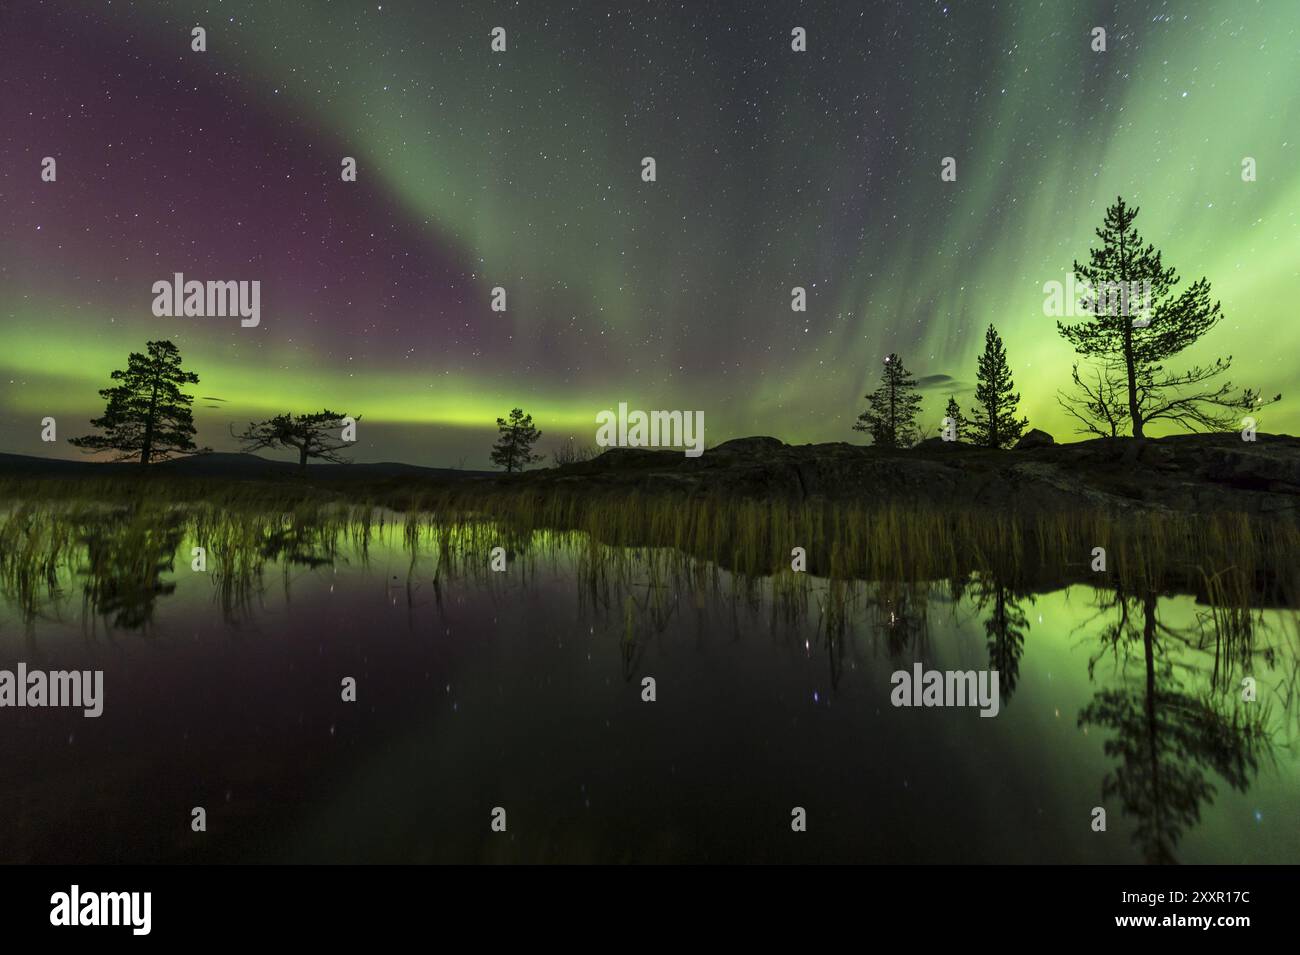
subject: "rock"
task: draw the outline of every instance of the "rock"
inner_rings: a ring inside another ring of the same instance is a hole
[[[1295,520],[1300,514],[1300,438],[1260,434],[1256,442],[1243,442],[1237,433],[1185,435],[1144,440],[1101,438],[1059,444],[1041,429],[1027,433],[1016,447],[1035,449],[1033,454],[1017,454],[936,439],[906,450],[844,443],[790,446],[768,437],[731,440],[705,451],[701,458],[687,458],[680,450],[611,448],[592,462],[489,479],[512,485],[559,486],[576,493],[644,492],[723,500],[856,501],[874,507],[962,508],[1019,513],[1069,513],[1084,508],[1118,513],[1128,511],[1236,512],[1277,515],[1278,519]]]
[[[916,446],[916,450],[945,452],[960,449],[966,449],[972,447],[959,440],[954,440],[950,441],[946,440],[941,437],[931,437],[918,442]]]
[[[731,439],[716,446],[712,451],[717,452],[733,452],[743,454],[763,452],[772,452],[786,447],[785,443],[776,438],[765,436],[756,436],[744,438]]]
[[[1028,450],[1050,446],[1055,443],[1052,435],[1039,429],[1032,429],[1020,438],[1014,446],[1014,450]]]
[[[1300,489],[1300,458],[1293,453],[1288,454],[1283,445],[1234,441],[1223,447],[1206,449],[1199,457],[1196,471],[1204,478],[1236,488],[1260,490],[1274,490],[1294,493]]]

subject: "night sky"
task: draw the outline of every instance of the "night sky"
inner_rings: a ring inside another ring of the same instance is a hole
[[[986,324],[1000,328],[1029,422],[1068,440],[1072,430],[1054,399],[1076,358],[1043,309],[1043,288],[1085,258],[1106,205],[1119,194],[1143,209],[1136,225],[1187,281],[1207,276],[1227,318],[1188,358],[1234,355],[1233,382],[1292,394],[1300,346],[1300,2],[1290,1],[749,3],[371,2],[3,1],[0,24],[0,451],[79,457],[64,439],[87,431],[111,371],[149,339],[172,339],[202,382],[193,388],[199,444],[232,451],[229,426],[284,411],[332,409],[362,417],[355,459],[486,467],[494,419],[518,404],[533,414],[547,452],[565,436],[593,444],[596,412],[617,406],[704,411],[707,442],[764,433],[792,442],[865,440],[850,430],[886,354],[896,351],[925,384],[925,426],[937,430],[949,392],[968,404]],[[261,281],[261,325],[244,329],[236,318],[155,318],[151,285],[172,277]],[[1300,394],[1259,414],[1261,431],[1297,431]],[[40,419],[57,417],[59,445],[40,442]],[[791,312],[791,287],[808,289],[807,313]],[[808,52],[791,51],[791,28],[806,27]],[[57,158],[57,182],[41,182],[42,157]],[[490,310],[492,287],[506,288],[508,312]],[[207,53],[191,51],[192,27],[207,29]],[[357,158],[357,182],[341,181],[342,157]],[[490,51],[493,27],[506,28],[507,52]],[[643,156],[656,158],[657,182],[641,181]],[[945,156],[957,159],[957,182],[940,181]],[[1093,27],[1107,29],[1107,52],[1090,49]],[[1258,181],[1241,181],[1245,156],[1257,160]]]

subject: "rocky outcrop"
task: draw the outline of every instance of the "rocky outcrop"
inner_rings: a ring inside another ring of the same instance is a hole
[[[1260,434],[1252,444],[1237,435],[1188,435],[1138,441],[1125,437],[1056,445],[1046,432],[1030,431],[1016,450],[1000,451],[973,447],[959,442],[926,442],[913,449],[897,450],[842,443],[790,446],[768,436],[730,440],[689,459],[678,450],[610,449],[591,461],[516,476],[505,481],[574,489],[630,489],[722,497],[857,500],[865,503],[972,507],[1022,512],[1069,510],[1087,506],[1117,510],[1235,511],[1296,517],[1300,498],[1300,438]]]
[[[1052,435],[1039,429],[1031,429],[1018,440],[1014,446],[1014,450],[1029,450],[1049,446],[1055,443]]]

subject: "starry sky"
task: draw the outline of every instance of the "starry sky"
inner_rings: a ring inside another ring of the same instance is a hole
[[[1072,2],[546,2],[150,0],[75,3],[5,0],[0,18],[0,451],[79,457],[62,439],[87,432],[109,373],[149,339],[170,338],[202,380],[193,389],[199,443],[232,451],[231,423],[324,407],[362,417],[355,459],[486,468],[495,418],[520,405],[533,414],[547,452],[566,437],[593,444],[596,413],[608,408],[703,410],[708,443],[759,433],[793,442],[865,440],[850,429],[889,352],[897,352],[925,386],[924,425],[937,431],[949,393],[968,403],[986,325],[999,327],[1030,423],[1068,440],[1071,430],[1055,399],[1075,357],[1044,311],[1043,283],[1064,280],[1116,194],[1143,208],[1136,225],[1185,279],[1208,277],[1227,317],[1188,357],[1234,356],[1234,382],[1292,393],[1300,335],[1300,5],[1292,0]],[[155,318],[151,285],[177,271],[189,278],[261,281],[261,325],[245,329],[232,317]],[[1297,431],[1300,395],[1261,412],[1261,431]],[[40,442],[40,419],[57,418],[59,445]],[[807,288],[807,312],[791,311],[791,287]],[[356,157],[357,182],[341,181],[342,157]],[[791,51],[792,28],[807,29],[807,53]],[[57,181],[40,181],[44,156],[57,158]],[[491,311],[494,286],[507,289],[507,312]],[[940,181],[942,158],[956,159],[957,181]],[[206,29],[207,52],[191,50],[192,27]],[[657,182],[641,181],[644,156],[656,158]],[[495,26],[506,29],[506,52],[489,49]],[[1242,182],[1241,162],[1254,157],[1258,181]],[[1107,29],[1107,51],[1091,50],[1095,26]]]

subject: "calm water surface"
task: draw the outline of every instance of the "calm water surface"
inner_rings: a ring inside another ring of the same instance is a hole
[[[1300,762],[1295,746],[1296,612],[1260,609],[1234,637],[1189,595],[1126,595],[1079,585],[1020,594],[994,580],[836,584],[811,577],[802,601],[775,600],[770,582],[736,581],[723,572],[663,575],[646,564],[646,552],[618,554],[620,573],[593,587],[585,542],[561,536],[513,555],[506,572],[434,576],[437,560],[391,526],[367,541],[282,541],[233,589],[189,568],[191,540],[182,528],[153,528],[143,541],[81,540],[99,552],[98,573],[70,565],[37,602],[8,589],[0,616],[0,668],[104,670],[103,717],[56,709],[0,709],[0,861],[13,862],[879,861],[884,862],[1294,862],[1300,859]],[[919,661],[929,669],[1000,670],[1000,713],[990,720],[971,708],[893,708],[890,675]],[[1242,676],[1257,679],[1257,702],[1241,702]],[[207,832],[191,831],[191,808],[207,809]],[[493,807],[507,810],[507,832],[489,830]],[[791,832],[792,807],[807,810],[807,832]],[[357,680],[357,702],[341,700],[343,678]],[[1092,809],[1107,809],[1107,831],[1092,831]],[[642,702],[642,678],[655,678],[657,701]]]

